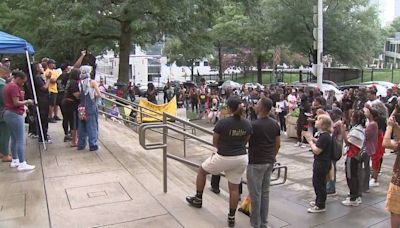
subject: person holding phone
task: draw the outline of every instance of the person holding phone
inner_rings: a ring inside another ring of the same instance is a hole
[[[383,140],[383,144],[384,148],[394,150],[396,154],[396,159],[393,168],[393,173],[390,185],[387,194],[387,202],[386,207],[387,211],[391,214],[391,227],[395,228],[400,227],[400,143],[399,139],[400,135],[400,128],[399,126],[400,122],[400,118],[399,114],[400,108],[399,109],[400,102],[398,102],[394,111],[389,119],[388,124]],[[393,131],[395,136],[395,140],[391,138]]]
[[[6,85],[3,92],[4,96],[4,112],[3,116],[4,120],[9,127],[11,134],[11,146],[12,160],[10,164],[10,168],[15,168],[19,171],[33,170],[35,166],[27,164],[25,160],[25,134],[24,119],[23,115],[25,111],[24,105],[32,105],[34,104],[33,100],[27,99],[29,100],[24,100],[24,92],[22,89],[27,80],[27,77],[25,73],[21,71],[13,71],[12,74],[13,78],[11,82]]]

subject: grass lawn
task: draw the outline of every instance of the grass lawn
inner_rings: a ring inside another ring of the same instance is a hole
[[[392,69],[385,69],[383,70],[376,70],[372,71],[368,70],[364,71],[363,78],[360,78],[343,82],[338,84],[342,85],[355,84],[368,81],[383,81],[392,82],[396,84],[400,82],[400,69],[393,70],[393,77],[392,74]],[[237,82],[242,84],[247,83],[253,83],[257,82],[257,75],[253,73],[244,76],[239,74],[236,81],[236,77],[233,77],[233,80]],[[299,73],[285,73],[283,79],[284,83],[291,83],[299,81]],[[263,84],[268,84],[275,81],[271,73],[269,72],[263,72],[262,79]],[[307,75],[303,74],[303,80],[307,79]],[[230,78],[226,78],[226,80],[230,80]]]

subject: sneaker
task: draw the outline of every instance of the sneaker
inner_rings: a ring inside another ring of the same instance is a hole
[[[372,187],[378,187],[379,186],[379,182],[378,182],[373,178],[372,177],[369,183],[369,186]]]
[[[234,215],[232,216],[228,214],[228,220],[227,218],[228,223],[228,227],[234,227],[235,225],[235,216]]]
[[[211,186],[210,191],[211,191],[216,194],[219,194],[220,193],[220,189],[212,188]]]
[[[50,139],[46,139],[48,140],[45,140],[45,144],[52,144],[52,141]],[[43,141],[41,140],[38,141],[39,143],[43,143]]]
[[[317,206],[313,206],[315,207],[308,208],[307,212],[308,211],[310,213],[319,213],[324,212],[327,210],[324,208],[320,208]]]
[[[315,207],[316,203],[315,205],[315,201],[311,201],[310,203],[309,201],[309,205],[312,207]]]
[[[347,199],[341,202],[344,206],[352,206],[356,207],[359,206],[359,203],[357,199],[353,201],[350,200],[350,198],[345,198]]]
[[[338,194],[335,192],[328,192],[327,194],[328,198],[329,196],[333,197],[331,196],[335,196]]]
[[[361,197],[357,197],[356,202],[357,200],[358,204],[362,204],[362,200]],[[350,200],[350,196],[348,196],[347,195],[346,200]]]
[[[19,166],[20,164],[19,159],[12,159],[11,164],[10,162],[10,166],[11,168],[15,168]]]
[[[186,199],[187,202],[192,206],[196,208],[201,208],[202,206],[202,199],[201,199],[196,196],[190,197],[192,196],[187,196]]]
[[[301,142],[297,142],[294,146],[299,147],[303,144]]]
[[[63,120],[61,119],[57,116],[55,116],[54,119],[56,121],[58,121]]]
[[[67,142],[72,140],[73,139],[69,136],[67,134],[64,138],[64,142]]]
[[[305,144],[303,144],[299,147],[303,148],[307,148],[307,145]]]
[[[34,165],[30,165],[25,162],[27,161],[25,161],[21,163],[20,164],[17,169],[19,171],[27,171],[35,169],[35,166]]]

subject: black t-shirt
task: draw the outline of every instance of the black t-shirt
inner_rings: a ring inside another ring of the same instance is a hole
[[[316,143],[316,146],[321,149],[322,149],[322,152],[318,155],[314,155],[314,159],[316,160],[323,161],[331,161],[332,156],[332,138],[329,132],[324,132],[320,134],[318,139]]]
[[[58,93],[64,93],[69,79],[69,74],[65,73],[63,73],[58,77],[57,82],[57,87]]]
[[[205,104],[206,102],[206,98],[208,97],[204,94],[200,94],[199,97],[200,102],[201,104]]]
[[[249,164],[271,164],[275,163],[276,152],[275,149],[275,140],[277,136],[280,136],[280,128],[276,120],[275,120],[270,117],[266,117],[252,121],[252,125],[253,133],[250,138],[249,143]]]
[[[77,81],[75,80],[69,80],[66,87],[66,91],[65,98],[71,99],[75,105],[79,105],[79,99],[74,96],[73,94],[77,92],[79,92],[79,86]]]
[[[217,148],[217,154],[224,156],[231,156],[246,155],[246,137],[252,134],[252,127],[249,121],[245,119],[241,119],[239,120],[233,117],[228,117],[217,122],[217,124],[214,129],[214,132],[220,134],[219,142]]]
[[[46,84],[44,79],[40,76],[36,76],[32,79],[34,79],[35,88],[37,96],[38,102],[41,103],[45,103],[47,104],[49,100],[49,98],[48,93],[49,95],[48,89],[43,90],[42,88]]]

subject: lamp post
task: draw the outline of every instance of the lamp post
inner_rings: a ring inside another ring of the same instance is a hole
[[[323,0],[318,0],[317,8],[318,12],[318,24],[317,29],[318,33],[317,40],[317,83],[320,89],[322,87],[323,75],[323,64],[322,60],[323,54]]]

